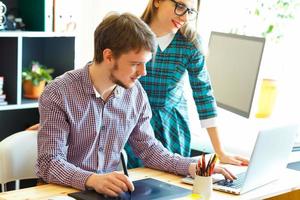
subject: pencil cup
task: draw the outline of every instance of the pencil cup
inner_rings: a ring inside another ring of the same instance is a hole
[[[193,194],[198,194],[202,196],[203,200],[209,200],[211,198],[212,192],[212,177],[210,176],[202,176],[196,175],[194,180],[193,189]]]

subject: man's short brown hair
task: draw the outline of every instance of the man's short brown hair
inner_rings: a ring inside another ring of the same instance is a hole
[[[108,48],[112,50],[114,58],[118,58],[122,54],[126,53],[132,50],[136,50],[137,52],[143,49],[155,52],[156,48],[155,36],[148,26],[142,20],[131,14],[127,13],[121,14],[113,13],[108,16],[99,24],[94,33],[94,61],[98,63],[103,62],[103,50]]]

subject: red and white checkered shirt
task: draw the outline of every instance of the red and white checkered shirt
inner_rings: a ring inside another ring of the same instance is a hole
[[[105,103],[100,97],[96,97],[88,70],[89,64],[83,68],[68,72],[48,84],[40,98],[39,102],[40,122],[40,129],[38,135],[38,150],[37,175],[46,181],[70,186],[80,189],[85,189],[85,184],[88,177],[93,173],[108,173],[116,170],[120,160],[120,153],[128,139],[135,152],[143,161],[145,166],[178,174],[187,175],[189,165],[193,160],[189,158],[184,158],[176,154],[172,154],[162,146],[162,144],[155,139],[152,128],[150,124],[151,112],[146,93],[138,81],[133,88],[127,89],[117,86],[109,99]]]

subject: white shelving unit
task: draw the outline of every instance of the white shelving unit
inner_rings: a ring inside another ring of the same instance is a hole
[[[0,134],[0,141],[11,134],[17,131],[23,130],[32,124],[37,123],[39,118],[37,109],[38,105],[37,100],[27,99],[23,98],[22,83],[22,72],[25,68],[29,67],[32,61],[37,61],[50,68],[54,68],[54,78],[62,74],[67,71],[74,69],[75,45],[75,36],[68,34],[48,32],[21,32],[0,32],[0,76],[4,77],[3,91],[6,96],[6,100],[9,105],[0,106],[0,125],[1,129]]]

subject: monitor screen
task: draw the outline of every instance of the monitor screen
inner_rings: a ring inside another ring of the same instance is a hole
[[[215,96],[218,106],[222,108],[247,118],[250,116],[252,104],[259,72],[260,65],[265,42],[264,38],[244,36],[234,34],[226,33],[212,32],[210,36],[207,60],[207,68],[209,72]]]

